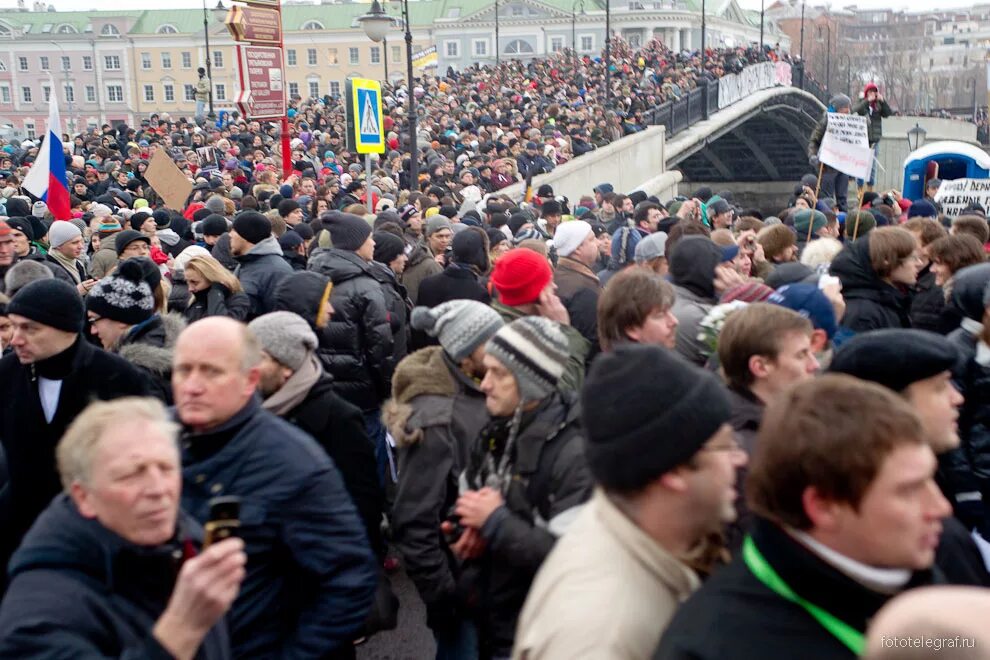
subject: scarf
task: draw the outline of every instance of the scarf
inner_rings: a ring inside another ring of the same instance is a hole
[[[49,253],[50,256],[66,269],[77,284],[81,283],[81,278],[77,266],[77,261],[74,259],[70,259],[57,250],[52,249]]]
[[[303,402],[310,391],[323,373],[322,368],[314,352],[310,352],[299,369],[288,379],[282,388],[263,401],[262,408],[278,416],[283,416]]]

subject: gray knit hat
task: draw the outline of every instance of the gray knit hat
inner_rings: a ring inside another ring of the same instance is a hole
[[[284,366],[296,371],[302,366],[309,354],[318,347],[318,339],[308,323],[299,315],[286,311],[277,311],[260,316],[249,323],[248,327],[258,339],[264,351]]]
[[[7,295],[12,298],[18,291],[28,284],[36,280],[54,278],[53,272],[41,262],[33,260],[24,260],[18,262],[11,266],[4,277],[4,282]]]
[[[548,396],[557,388],[558,382],[564,371],[569,355],[567,339],[556,323],[542,317],[528,316],[516,320],[500,329],[488,342],[486,351],[501,362],[515,376],[522,401],[540,400]]]
[[[50,247],[56,248],[82,235],[82,232],[72,223],[65,221],[57,221],[52,223],[48,233]]]
[[[429,236],[445,229],[452,229],[451,223],[445,216],[435,215],[428,220],[426,224],[424,235],[428,237]]]
[[[504,324],[502,318],[494,309],[478,301],[457,299],[444,303],[433,308],[417,307],[412,312],[411,321],[412,327],[438,339],[444,351],[456,362],[470,356],[477,348],[492,337]]]

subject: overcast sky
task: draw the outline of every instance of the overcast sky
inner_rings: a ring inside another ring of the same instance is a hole
[[[50,4],[54,4],[57,10],[85,10],[94,9],[105,10],[119,8],[122,3],[118,0],[46,0]],[[919,4],[916,0],[852,0],[848,2],[839,0],[830,3],[833,8],[838,9],[851,4],[855,4],[861,8],[918,8]],[[190,8],[202,6],[202,0],[145,0],[141,6],[151,9],[156,8]],[[760,9],[760,0],[739,0],[741,5],[754,9]],[[951,1],[946,3],[946,7],[964,7],[968,5],[964,2],[955,2]],[[16,5],[10,0],[0,0],[0,7],[11,7]],[[808,5],[825,4],[824,0],[809,0]],[[215,0],[206,0],[209,6],[215,6]],[[767,7],[775,0],[765,0]],[[30,6],[32,0],[26,0],[26,4]],[[230,4],[229,0],[225,3]]]

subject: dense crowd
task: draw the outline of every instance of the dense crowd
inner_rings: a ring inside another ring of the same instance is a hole
[[[527,201],[497,193],[520,174],[557,157],[600,112],[608,140],[611,108],[590,102],[603,71],[585,58],[577,75],[560,59],[421,81],[424,178],[411,190],[403,175],[400,104],[390,111],[389,153],[368,173],[342,148],[338,109],[318,102],[294,107],[292,174],[282,177],[273,129],[235,119],[215,130],[164,117],[68,141],[72,219],[59,219],[18,187],[39,146],[29,143],[3,146],[0,236],[0,487],[0,558],[6,567],[0,611],[0,657],[348,658],[362,640],[398,624],[389,574],[400,565],[415,585],[441,658],[629,658],[906,657],[882,641],[912,634],[985,640],[986,594],[960,588],[989,586],[986,493],[990,492],[990,229],[983,208],[946,218],[932,199],[906,200],[896,190],[863,192],[861,207],[847,209],[838,174],[816,166],[777,215],[737,207],[730,192],[699,188],[672,199],[618,191],[606,181],[572,201],[543,185]],[[648,105],[695,84],[697,55],[673,55],[653,43],[616,61],[615,81],[620,123]],[[182,208],[169,209],[145,172],[160,149],[195,183]],[[867,88],[859,104],[837,95],[833,109],[864,113],[875,136],[887,111],[878,90]],[[742,64],[753,52],[734,51],[709,58],[712,75]]]

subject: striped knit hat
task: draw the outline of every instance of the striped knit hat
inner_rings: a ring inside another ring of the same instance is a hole
[[[569,355],[567,339],[556,323],[542,317],[528,316],[516,320],[500,329],[489,341],[486,347],[487,353],[499,360],[516,378],[522,402],[544,399],[554,391],[564,371]]]
[[[492,337],[504,324],[502,318],[493,308],[478,301],[457,299],[447,302],[432,308],[422,307],[414,308],[411,318],[411,324],[416,329],[438,338],[443,350],[456,362],[470,356],[477,348]]]

